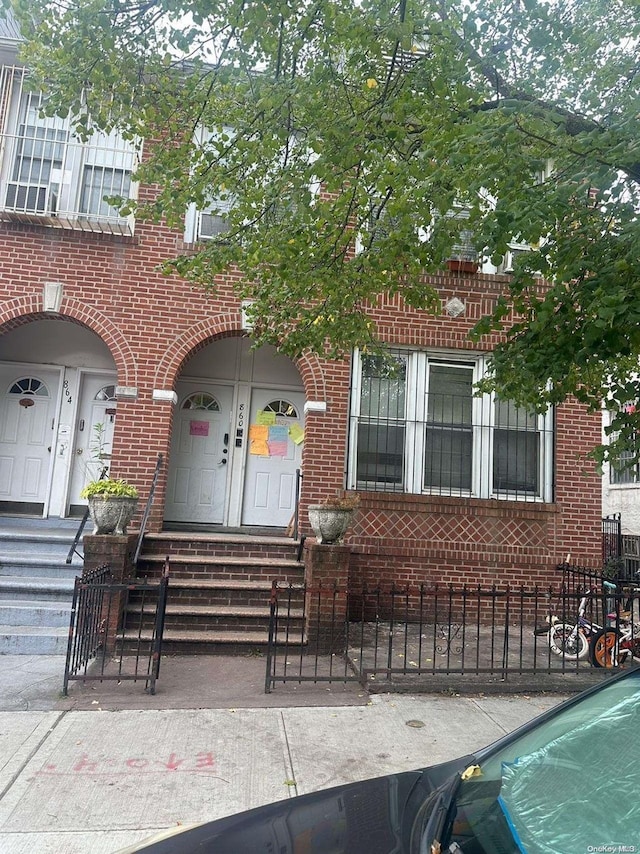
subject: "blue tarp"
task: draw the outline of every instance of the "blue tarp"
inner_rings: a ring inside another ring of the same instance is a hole
[[[543,747],[503,765],[500,804],[522,851],[526,854],[581,854],[591,852],[640,853],[640,695],[626,698],[595,718],[587,720]]]

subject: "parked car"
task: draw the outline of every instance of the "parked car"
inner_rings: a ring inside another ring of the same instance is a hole
[[[578,852],[640,852],[640,667],[615,675],[538,717],[488,747],[454,761],[422,769],[371,779],[301,796],[193,827],[127,850],[147,854],[415,854],[439,854],[463,852],[474,854],[574,854]]]

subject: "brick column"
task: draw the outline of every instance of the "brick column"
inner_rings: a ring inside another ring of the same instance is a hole
[[[132,562],[137,542],[137,535],[123,535],[101,534],[99,535],[87,535],[83,538],[84,556],[83,579],[87,573],[107,565],[110,567],[113,581],[120,584],[132,576],[134,570]],[[114,649],[118,630],[121,626],[122,615],[126,598],[126,590],[113,591],[111,596],[105,594],[102,604],[102,619],[104,623],[105,646],[108,653]]]
[[[84,551],[84,566],[83,573],[96,570],[106,564],[110,566],[113,579],[118,582],[129,578],[133,573],[133,566],[132,562],[137,540],[137,534],[124,535],[104,534],[92,535],[94,534],[84,535],[83,541]]]
[[[305,607],[306,619],[306,633],[309,651],[321,654],[339,653],[343,651],[346,634],[345,625],[347,618],[349,568],[351,547],[342,545],[328,545],[312,542],[305,546],[305,581],[307,589]]]

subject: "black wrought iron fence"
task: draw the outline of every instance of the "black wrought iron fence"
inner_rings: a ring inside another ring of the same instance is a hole
[[[609,652],[600,662],[593,662],[590,643],[596,632],[609,628],[628,640],[638,634],[638,592],[628,591],[608,590],[602,586],[602,575],[586,571],[564,572],[558,584],[544,587],[426,585],[361,588],[273,586],[271,606],[271,620],[265,689],[268,693],[278,682],[387,681],[410,676],[490,676],[505,680],[514,675],[563,675],[589,672],[591,668],[614,667],[640,652],[633,642],[622,657]],[[295,610],[298,627],[294,632],[291,616]],[[612,634],[604,642],[617,644]]]
[[[159,583],[145,580],[113,581],[109,565],[105,565],[76,579],[74,589],[62,694],[67,695],[69,681],[144,681],[146,690],[153,695],[159,675],[169,576],[169,564],[167,560]],[[129,605],[134,600],[137,617],[135,626],[127,625],[126,616],[129,612]],[[151,625],[151,634],[148,638],[147,624]]]
[[[621,516],[618,512],[602,518],[602,556],[603,566],[607,565],[608,561],[620,558],[622,554],[622,539]]]

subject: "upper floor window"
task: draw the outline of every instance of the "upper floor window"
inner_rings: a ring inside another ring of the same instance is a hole
[[[229,231],[229,224],[227,216],[233,205],[233,197],[226,192],[219,195],[210,195],[205,205],[200,208],[193,202],[189,205],[185,215],[185,233],[184,238],[187,243],[217,239]],[[199,126],[196,130],[193,141],[200,157],[205,161],[209,157],[215,162],[226,163],[226,156],[225,149],[232,145],[235,137],[235,132],[233,128],[224,126],[215,131]]]
[[[551,413],[543,416],[530,414],[493,395],[475,396],[475,384],[485,372],[485,358],[458,354],[435,354],[395,351],[388,359],[355,353],[353,370],[349,466],[349,488],[533,501],[552,501],[553,441]]]
[[[16,220],[72,228],[123,234],[132,233],[131,218],[120,216],[118,209],[105,200],[110,197],[132,198],[135,189],[131,179],[137,153],[136,147],[123,139],[116,131],[105,133],[96,130],[85,143],[73,133],[68,119],[41,114],[44,101],[42,93],[30,91],[25,85],[26,73],[24,69],[4,67],[0,74],[0,91],[3,103],[7,105],[0,131],[3,143],[0,167],[0,220]]]
[[[638,454],[637,447],[629,447],[622,450],[615,461],[611,461],[609,468],[611,484],[620,485],[640,484],[640,464],[638,461]],[[637,404],[633,402],[626,405],[624,408],[628,413],[632,413],[636,412]],[[619,437],[619,433],[613,433],[610,439],[616,441]],[[632,439],[630,444],[636,444]],[[611,420],[612,415],[608,416]]]
[[[637,455],[635,451],[630,450],[621,452],[615,464],[610,464],[610,482],[613,484],[636,484],[640,483],[640,466],[636,458]]]

